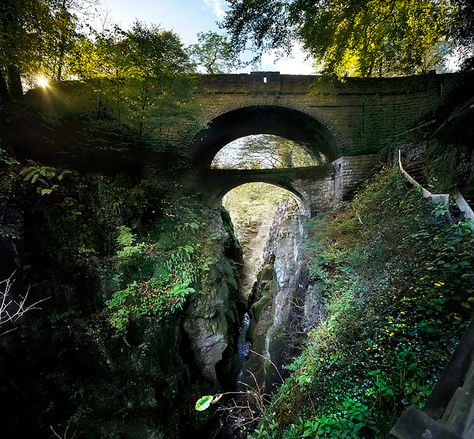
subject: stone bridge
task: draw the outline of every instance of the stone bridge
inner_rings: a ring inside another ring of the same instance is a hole
[[[200,188],[202,198],[210,205],[216,207],[221,203],[222,198],[227,192],[240,185],[248,183],[259,182],[272,184],[285,189],[294,194],[300,205],[302,212],[309,216],[319,211],[326,210],[336,207],[340,202],[350,198],[356,189],[368,178],[372,175],[377,165],[377,155],[367,155],[349,156],[341,157],[329,164],[324,165],[300,168],[270,169],[203,169],[198,172],[198,181],[192,186]]]
[[[300,198],[308,211],[313,211],[336,204],[348,196],[369,175],[378,152],[391,143],[409,142],[419,127],[443,123],[438,117],[464,96],[472,95],[474,90],[474,73],[433,74],[399,78],[349,78],[343,81],[320,76],[282,75],[277,72],[256,72],[248,74],[199,75],[195,95],[205,115],[206,128],[189,134],[185,125],[177,129],[176,136],[186,131],[186,139],[179,142],[188,144],[192,166],[189,179],[199,178],[197,190],[201,190],[211,203],[219,202],[223,194],[234,187],[247,182],[267,182],[286,188]],[[313,157],[325,156],[331,166],[281,170],[240,171],[218,171],[209,169],[213,159],[219,150],[233,140],[253,134],[274,134],[299,143]],[[92,101],[99,99],[94,92],[93,83],[70,83],[56,85],[52,93],[32,93],[32,101],[38,103],[49,113],[80,112],[84,104],[96,106]],[[134,159],[134,164],[161,160],[148,153]],[[131,157],[135,153],[133,148],[126,153]],[[91,160],[102,164],[108,160]]]
[[[389,142],[414,129],[420,124],[432,121],[439,109],[447,104],[458,95],[473,89],[474,75],[457,73],[440,75],[432,74],[399,78],[349,78],[342,82],[335,79],[319,76],[281,75],[277,72],[256,72],[249,74],[201,75],[197,96],[205,112],[208,128],[196,134],[191,144],[192,157],[197,166],[208,167],[217,152],[228,143],[238,138],[254,134],[272,134],[284,137],[301,144],[310,154],[321,153],[332,160],[342,156],[376,153]]]

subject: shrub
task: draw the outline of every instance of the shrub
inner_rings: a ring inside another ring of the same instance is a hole
[[[357,196],[344,211],[317,217],[312,221],[306,252],[312,278],[318,285],[327,310],[328,319],[308,334],[306,346],[302,353],[288,368],[292,373],[275,396],[266,422],[259,426],[253,437],[264,437],[261,432],[267,432],[269,437],[282,438],[305,437],[324,438],[362,437],[366,438],[385,437],[401,411],[411,404],[421,407],[449,358],[471,317],[474,303],[473,233],[467,223],[450,224],[414,190],[407,190],[404,182],[395,170],[388,169],[383,172]],[[268,427],[275,421],[279,428]]]

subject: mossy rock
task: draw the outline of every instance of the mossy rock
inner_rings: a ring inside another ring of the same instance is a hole
[[[270,281],[273,280],[274,271],[274,267],[272,263],[268,263],[263,266],[258,276],[258,282],[266,281]]]

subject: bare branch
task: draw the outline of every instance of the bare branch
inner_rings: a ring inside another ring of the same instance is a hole
[[[67,436],[69,428],[69,424],[68,424],[62,436],[50,425],[50,428],[56,438],[61,439],[68,439],[68,436]],[[75,431],[71,437],[71,439],[74,439],[76,435],[76,433]]]
[[[15,273],[14,271],[8,278],[0,282],[0,328],[4,325],[10,323],[14,323],[21,318],[28,312],[34,310],[41,309],[38,305],[51,297],[44,298],[30,304],[28,302],[28,297],[30,292],[30,288],[29,286],[24,296],[20,295],[18,300],[13,297],[12,291],[12,287],[15,281],[14,277]],[[0,334],[0,336],[4,335],[16,329],[17,328],[12,328]]]
[[[257,352],[250,349],[250,352],[268,361],[275,369],[282,383],[284,382],[284,380],[281,375],[278,369],[278,368],[272,360],[261,354]]]

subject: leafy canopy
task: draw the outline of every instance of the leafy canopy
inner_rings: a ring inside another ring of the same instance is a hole
[[[443,57],[447,53],[449,38],[454,35],[453,29],[459,29],[461,18],[468,16],[459,13],[459,2],[444,0],[373,0],[365,1],[353,0],[347,1],[333,0],[229,0],[229,11],[222,26],[230,32],[232,44],[242,50],[248,45],[259,51],[277,49],[290,52],[295,40],[300,40],[316,61],[323,64],[326,72],[340,75],[362,76],[401,75],[421,73],[442,65]]]
[[[0,79],[2,88],[6,86],[5,80],[7,76],[9,89],[16,95],[21,95],[21,86],[20,77],[28,82],[33,82],[36,75],[41,75],[58,80],[64,79],[67,74],[67,58],[80,37],[81,21],[78,16],[80,14],[84,16],[92,12],[98,0],[3,0],[0,4]]]
[[[325,157],[321,155],[313,157],[308,153],[304,147],[290,140],[278,136],[270,135],[252,135],[230,143],[220,150],[213,160],[212,167],[219,168],[238,168],[251,169],[284,168],[314,166],[320,164],[325,161]]]
[[[225,36],[210,31],[205,33],[202,32],[198,33],[198,44],[190,45],[189,50],[192,60],[199,66],[204,68],[205,72],[211,74],[226,73],[240,65],[238,56],[235,52]]]

